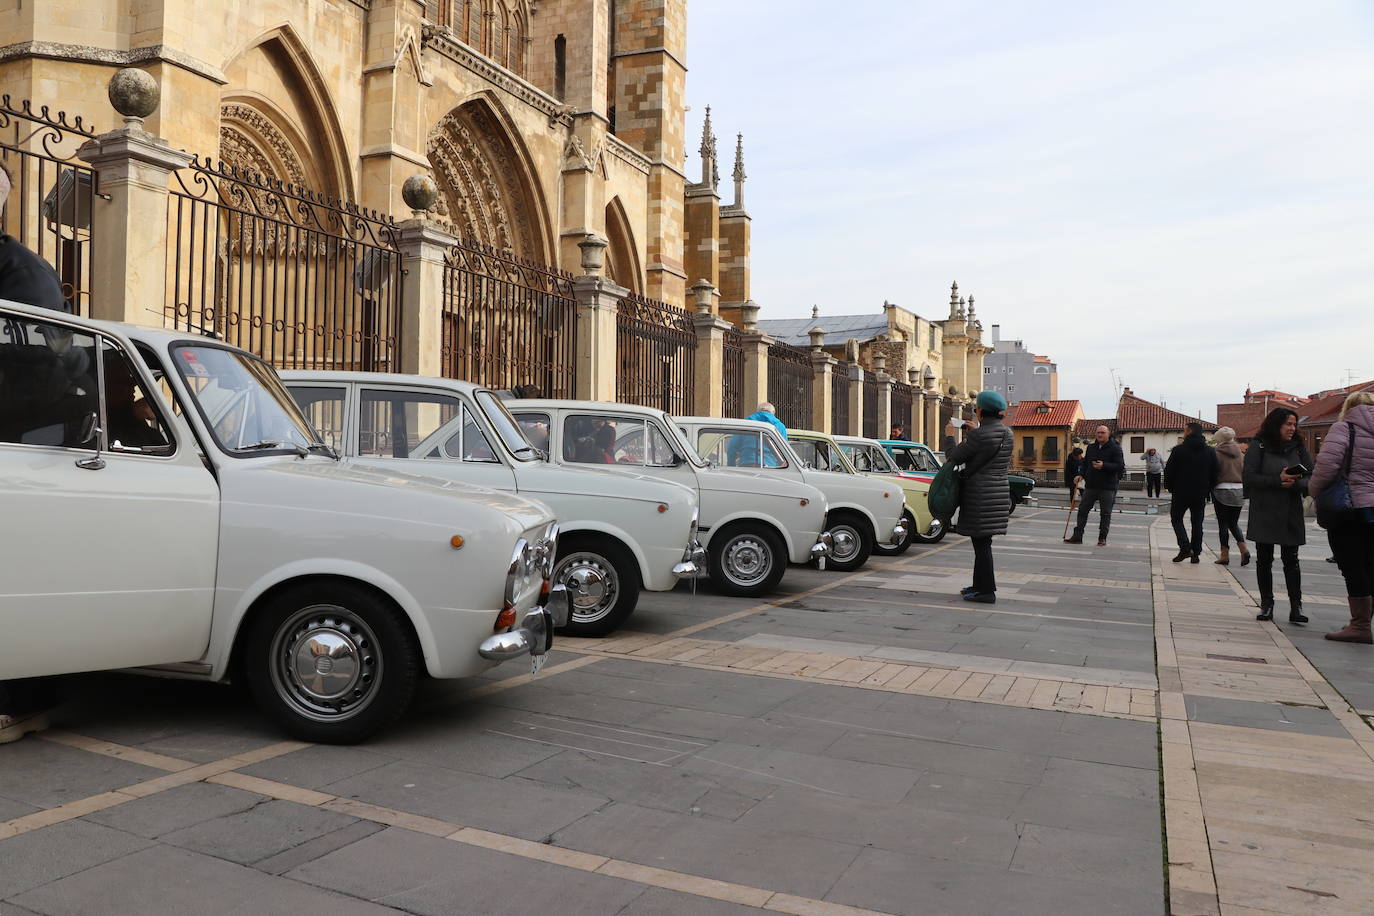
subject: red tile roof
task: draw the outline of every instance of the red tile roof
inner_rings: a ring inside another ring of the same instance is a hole
[[[1076,422],[1072,435],[1076,438],[1083,439],[1091,439],[1095,437],[1097,427],[1105,425],[1114,437],[1117,432],[1117,421],[1113,418],[1105,419],[1082,419]]]
[[[1349,394],[1358,391],[1374,391],[1374,380],[1354,385],[1347,388],[1328,393],[1296,408],[1300,425],[1324,425],[1333,423]]]
[[[1216,424],[1177,412],[1137,397],[1127,389],[1122,395],[1118,404],[1117,419],[1117,426],[1120,431],[1182,431],[1189,422],[1199,422],[1205,430],[1214,430],[1218,428]]]
[[[1081,405],[1078,400],[1030,400],[1021,402],[1013,407],[1004,421],[1007,426],[1036,428],[1043,427],[1063,428],[1072,426],[1082,413]],[[1042,406],[1048,410],[1041,410]]]

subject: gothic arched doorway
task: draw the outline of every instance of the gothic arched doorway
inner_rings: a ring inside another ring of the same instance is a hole
[[[605,268],[608,279],[636,294],[642,293],[640,265],[633,239],[633,232],[618,196],[607,205],[605,213],[605,222],[608,244]]]

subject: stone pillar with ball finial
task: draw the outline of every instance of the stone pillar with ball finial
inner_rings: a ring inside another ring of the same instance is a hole
[[[832,430],[833,402],[832,375],[838,365],[838,361],[824,350],[826,331],[817,324],[808,331],[810,343],[813,372],[811,394],[812,418],[812,429],[829,434]],[[818,317],[818,305],[813,310],[813,319]]]
[[[401,300],[402,317],[399,348],[400,372],[430,376],[444,376],[443,327],[444,274],[447,254],[458,239],[430,217],[430,212],[438,202],[440,192],[433,176],[420,172],[406,179],[402,187],[402,198],[413,216],[399,223],[396,235],[396,246],[400,253],[403,277]]]
[[[191,315],[192,304],[177,301],[176,291],[168,287],[168,180],[173,172],[190,164],[194,158],[144,129],[144,119],[156,112],[160,102],[160,86],[147,72],[136,68],[123,68],[110,77],[107,92],[112,106],[124,118],[124,126],[90,139],[77,152],[95,171],[98,191],[91,214],[91,234],[99,248],[92,261],[90,317],[149,325],[169,324],[174,310],[183,327],[201,325],[200,315]]]
[[[719,291],[704,277],[691,287],[696,311],[692,318],[697,337],[695,356],[692,411],[699,416],[721,416],[723,412],[724,392],[724,334],[733,326],[713,313],[714,303]]]
[[[617,399],[616,371],[617,365],[617,315],[630,291],[604,276],[605,256],[609,241],[589,231],[578,245],[582,274],[574,279],[572,284],[577,306],[577,348],[575,382],[576,398],[588,400],[613,401]]]

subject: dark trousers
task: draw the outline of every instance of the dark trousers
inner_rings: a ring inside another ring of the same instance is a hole
[[[1100,508],[1099,539],[1104,541],[1109,533],[1114,505],[1117,495],[1116,489],[1107,489],[1085,488],[1083,491],[1074,532],[1075,537],[1081,538],[1087,525],[1089,514],[1095,505]]]
[[[1162,474],[1156,473],[1146,473],[1147,496],[1152,497],[1159,497],[1162,492]]]
[[[977,594],[990,594],[995,593],[996,587],[993,554],[992,549],[992,536],[970,537],[974,553],[973,586]]]
[[[1205,516],[1205,501],[1201,498],[1194,499],[1174,495],[1171,500],[1170,511],[1171,521],[1180,551],[1187,551],[1193,554],[1199,554],[1202,548],[1203,538],[1203,524]],[[1185,513],[1189,514],[1191,523],[1191,538],[1185,529],[1184,522]]]
[[[1244,544],[1245,538],[1239,526],[1239,521],[1243,506],[1226,506],[1214,499],[1213,503],[1219,529],[1220,543],[1221,547],[1228,548],[1230,536],[1234,536],[1237,544]]]
[[[1292,610],[1299,608],[1302,602],[1301,573],[1298,555],[1299,549],[1298,545],[1281,545],[1280,549],[1286,590]],[[1272,570],[1275,545],[1256,542],[1256,576],[1263,606],[1270,607],[1274,604],[1273,577]]]
[[[1327,532],[1330,548],[1345,581],[1348,596],[1354,598],[1374,595],[1374,526],[1357,523],[1331,529]]]

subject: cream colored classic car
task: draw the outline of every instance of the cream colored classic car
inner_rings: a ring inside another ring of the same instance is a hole
[[[901,544],[908,538],[902,518],[904,506],[902,489],[895,484],[856,475],[806,467],[774,427],[761,421],[704,417],[676,417],[676,421],[697,452],[713,466],[728,470],[738,468],[759,469],[815,486],[825,494],[828,507],[824,528],[833,538],[828,566],[844,572],[862,567],[876,544]]]
[[[863,437],[837,436],[835,440],[852,466],[861,474],[893,481],[902,487],[911,523],[909,541],[898,546],[894,551],[899,553],[905,550],[911,542],[934,543],[942,539],[947,530],[943,522],[930,513],[927,502],[930,480],[905,474],[897,467],[880,441]]]
[[[789,561],[801,564],[829,553],[828,538],[821,537],[826,509],[824,494],[812,486],[765,472],[725,471],[710,468],[691,447],[667,413],[651,408],[628,404],[565,400],[512,400],[507,405],[530,438],[547,436],[549,460],[569,466],[594,466],[681,483],[698,492],[700,511],[700,537],[706,548],[709,576],[716,587],[726,594],[755,597],[770,593],[781,579]]]
[[[310,741],[349,742],[363,739],[402,714],[424,672],[443,679],[474,675],[500,660],[545,654],[568,612],[564,591],[550,587],[558,527],[548,506],[516,496],[415,474],[345,466],[308,424],[270,366],[251,354],[206,337],[78,318],[0,301],[0,518],[0,635],[0,680],[105,669],[153,667],[156,673],[207,679],[244,678],[259,704],[293,734]]]
[[[343,454],[345,462],[390,469],[403,468],[543,500],[559,518],[560,534],[554,581],[566,585],[571,609],[567,633],[573,636],[604,636],[620,625],[634,611],[641,588],[652,591],[671,590],[680,578],[695,576],[699,547],[696,543],[697,499],[695,489],[647,476],[603,471],[590,466],[562,466],[548,462],[542,450],[531,444],[493,391],[452,379],[361,372],[284,371],[286,385],[316,428]]]

